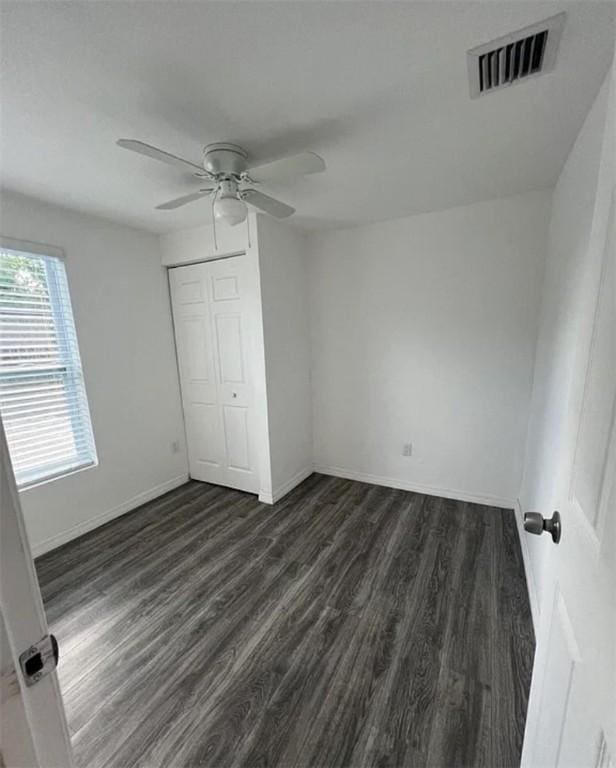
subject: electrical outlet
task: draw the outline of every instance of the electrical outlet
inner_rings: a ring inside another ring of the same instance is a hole
[[[179,452],[180,448],[179,441],[173,441],[171,444],[171,452],[175,454]]]
[[[412,456],[412,443],[404,443],[403,448],[402,455],[408,457]]]

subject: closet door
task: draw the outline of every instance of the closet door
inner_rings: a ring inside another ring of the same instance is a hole
[[[251,376],[248,311],[246,296],[245,255],[171,269],[169,273],[177,352],[187,437],[190,475],[195,479],[253,492],[258,491],[254,431],[253,383]]]

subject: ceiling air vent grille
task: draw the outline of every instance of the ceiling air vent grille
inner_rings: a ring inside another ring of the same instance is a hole
[[[545,74],[554,68],[557,49],[564,21],[564,12],[555,16],[486,44],[474,48],[467,53],[469,72],[471,97],[474,98],[541,74]]]

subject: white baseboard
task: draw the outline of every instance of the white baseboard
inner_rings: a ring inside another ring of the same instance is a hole
[[[537,588],[532,567],[530,560],[530,553],[528,545],[528,538],[523,526],[523,514],[521,504],[517,498],[514,510],[524,566],[533,623],[536,638],[538,636],[539,618],[540,611]]]
[[[293,476],[287,481],[270,492],[262,490],[259,493],[259,501],[264,503],[273,504],[282,498],[294,488],[313,473],[313,467],[311,466],[302,469]]]
[[[395,478],[364,473],[344,468],[315,464],[313,468],[315,472],[382,486],[452,499],[502,508],[513,509],[515,505],[515,500],[509,498],[483,494],[470,493],[449,488],[429,486]]]
[[[102,525],[107,522],[128,512],[187,482],[190,478],[186,472],[141,493],[116,506],[94,517],[84,521],[45,540],[31,545],[32,557],[37,557],[58,547]]]

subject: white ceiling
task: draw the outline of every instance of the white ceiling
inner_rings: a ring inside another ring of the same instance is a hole
[[[578,2],[272,2],[21,2],[1,2],[1,157],[3,187],[158,232],[199,225],[210,220],[209,202],[203,200],[171,212],[154,211],[154,206],[195,188],[190,176],[114,146],[118,137],[138,138],[199,163],[203,144],[223,140],[241,143],[257,162],[309,148],[327,160],[327,173],[263,188],[298,208],[294,219],[302,229],[344,226],[484,200],[553,184],[609,65],[614,46],[614,2]],[[469,100],[465,52],[469,48],[561,11],[568,13],[555,72],[474,101]]]

